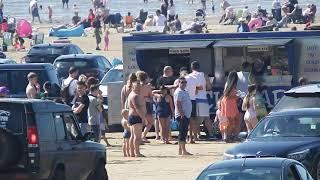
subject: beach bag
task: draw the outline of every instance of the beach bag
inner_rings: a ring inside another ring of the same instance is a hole
[[[170,121],[170,126],[172,131],[174,131],[178,130],[178,123],[175,118],[172,118]]]

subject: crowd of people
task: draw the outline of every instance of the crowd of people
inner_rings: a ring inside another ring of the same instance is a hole
[[[220,6],[223,11],[223,13],[219,22],[226,25],[231,24],[239,24],[236,32],[249,32],[259,30],[269,30],[286,27],[290,23],[306,24],[307,26],[314,22],[316,14],[316,4],[307,4],[306,10],[303,10],[297,0],[289,0],[281,4],[280,0],[274,0],[272,3],[272,8],[270,12],[267,12],[267,10],[262,8],[261,5],[257,5],[257,9],[250,11],[247,5],[242,9],[236,11],[227,0],[223,0],[220,5]]]
[[[52,100],[58,103],[62,103],[70,106],[77,118],[80,126],[80,129],[83,135],[92,130],[94,136],[93,138],[95,142],[99,142],[102,138],[108,146],[109,145],[108,141],[105,135],[106,129],[106,122],[104,117],[102,104],[103,102],[102,92],[99,88],[99,83],[97,79],[93,77],[87,77],[84,75],[79,75],[79,70],[73,67],[69,68],[69,76],[63,81],[61,90],[60,94],[55,93],[50,82],[45,82],[42,88],[38,81],[38,76],[35,72],[30,72],[27,77],[28,81],[28,84],[26,88],[26,92],[27,98],[32,99],[47,99]],[[7,89],[0,90],[8,93]]]

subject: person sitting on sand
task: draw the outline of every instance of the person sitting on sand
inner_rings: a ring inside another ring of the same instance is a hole
[[[239,26],[237,28],[237,32],[250,32],[248,24],[246,22],[245,18],[241,17],[238,21],[240,22]]]
[[[123,146],[122,148],[124,157],[130,157],[130,146],[129,142],[131,135],[130,128],[128,124],[128,122],[129,110],[127,109],[123,109],[121,113],[122,117],[123,117],[121,121],[121,124],[124,130],[123,135]]]
[[[266,26],[275,26],[273,27],[277,26],[277,22],[275,18],[271,15],[268,16],[268,21],[266,22]]]
[[[261,27],[262,25],[262,21],[260,17],[258,17],[257,13],[254,13],[252,17],[252,18],[248,24],[250,32],[251,31],[253,31],[257,28]]]
[[[145,21],[143,29],[146,29],[146,27],[149,27],[154,25],[154,20],[153,15],[149,15]]]
[[[128,27],[133,28],[133,17],[132,17],[130,12],[129,11],[127,16],[125,16],[125,26]]]
[[[78,25],[78,24],[81,20],[81,18],[78,13],[79,12],[75,12],[75,14],[72,18],[72,24],[74,25]]]

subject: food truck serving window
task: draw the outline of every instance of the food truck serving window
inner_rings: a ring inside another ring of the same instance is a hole
[[[270,40],[257,41],[259,40],[248,40],[240,41],[242,40],[232,41],[224,41],[220,43],[215,44],[214,47],[222,48],[222,60],[225,76],[227,76],[230,71],[250,71],[254,76],[256,83],[270,85],[268,86],[291,85],[292,77],[289,72],[288,57],[288,52],[285,45],[292,40],[282,40],[278,43],[277,40],[268,41]]]

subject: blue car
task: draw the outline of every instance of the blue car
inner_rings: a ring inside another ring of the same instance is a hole
[[[204,169],[198,177],[197,180],[311,180],[313,179],[303,165],[297,161],[291,159],[279,158],[248,158],[244,159],[241,159],[225,161],[209,165],[206,169]]]
[[[244,158],[255,158],[259,153],[259,157],[280,157],[294,159],[304,164],[308,170],[312,175],[314,179],[320,179],[320,108],[304,108],[272,113],[258,123],[254,130],[250,133],[244,142],[235,146],[224,153],[224,159],[226,160]],[[246,133],[242,133],[241,137],[246,137]]]

